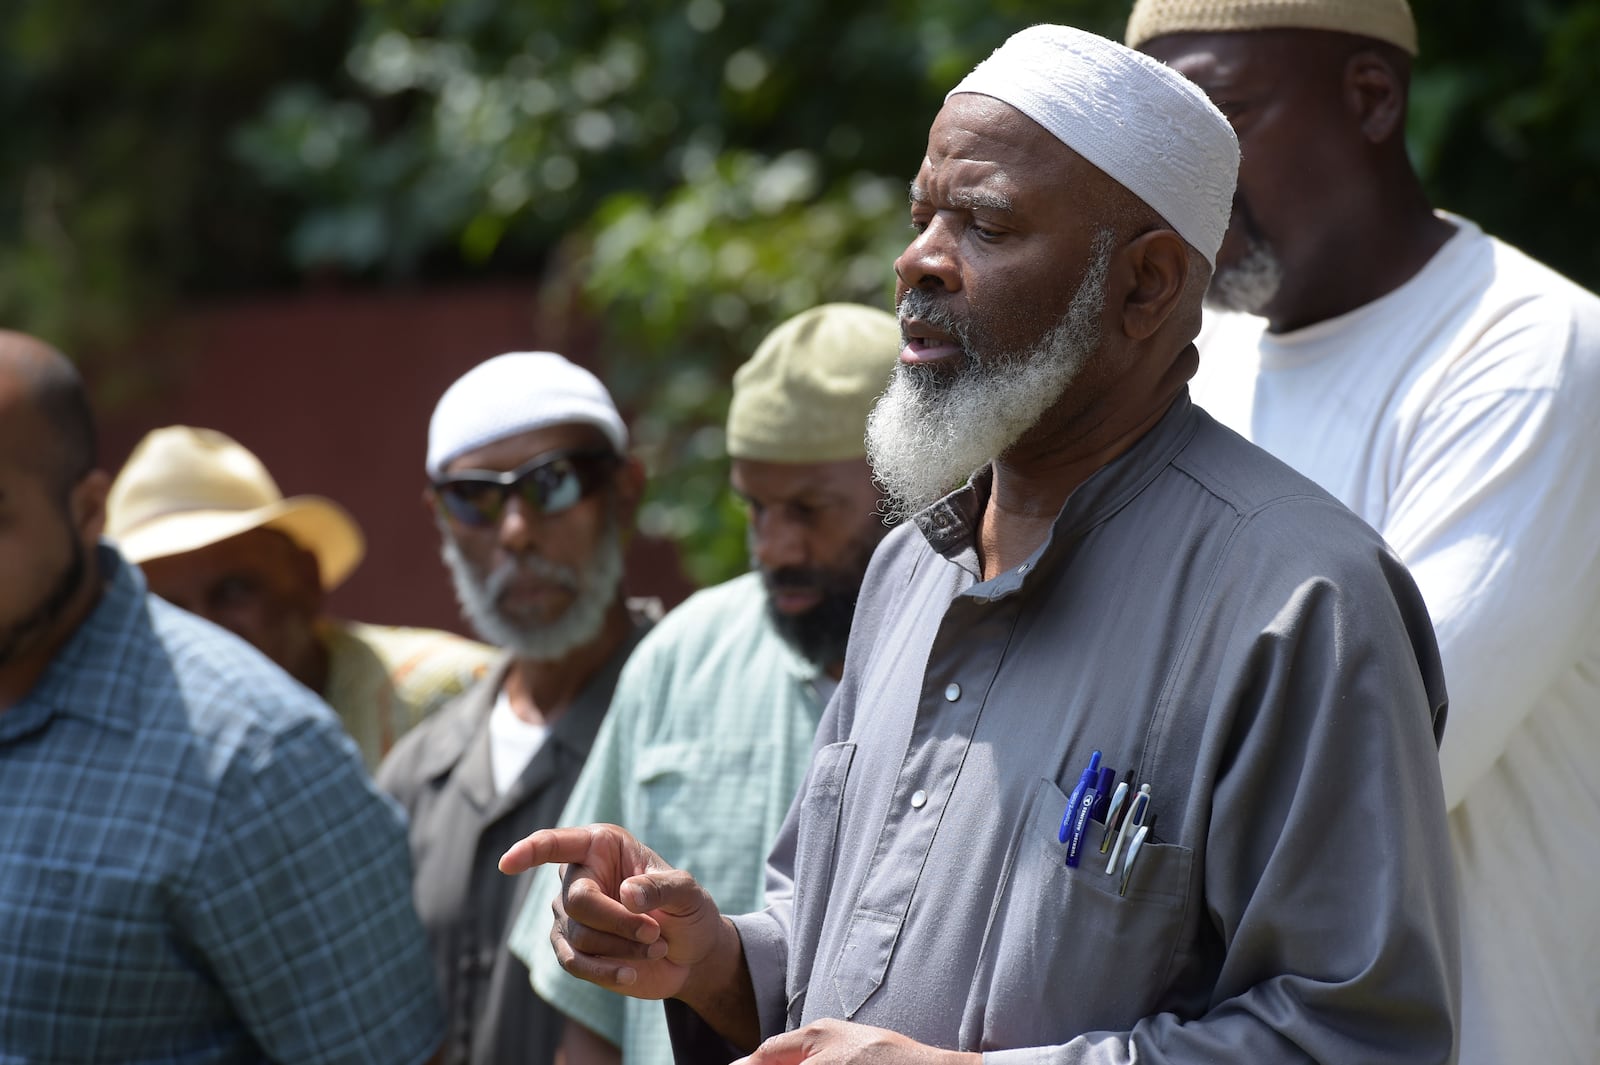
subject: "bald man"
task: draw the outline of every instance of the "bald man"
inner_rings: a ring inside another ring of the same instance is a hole
[[[81,381],[68,360],[31,337],[0,331],[0,856],[0,1045],[7,1060],[96,1063],[253,1061],[415,1063],[429,1058],[442,1038],[442,1021],[420,926],[410,904],[406,835],[398,812],[371,788],[354,747],[326,707],[242,641],[147,594],[138,570],[100,540],[110,477],[95,465],[95,429]]]
[[[1600,300],[1461,217],[1432,209],[1406,154],[1404,119],[1417,32],[1405,0],[1307,0],[1267,5],[1244,0],[1140,0],[1129,21],[1129,40],[1197,81],[1232,118],[1244,149],[1236,208],[1211,289],[1194,397],[1220,419],[1325,487],[1385,535],[1415,575],[1435,624],[1451,696],[1450,729],[1439,751],[1463,915],[1463,1065],[1522,1061],[1592,1063],[1600,1042],[1600,790],[1600,456],[1592,421],[1600,398]]]
[[[636,997],[665,998],[681,1061],[754,1052],[751,1062],[1042,1062],[1161,1065],[1221,1062],[1448,1063],[1455,1039],[1456,915],[1435,746],[1445,700],[1427,611],[1403,567],[1374,532],[1310,482],[1215,423],[1187,400],[1201,300],[1228,218],[1238,154],[1229,125],[1194,86],[1153,60],[1081,31],[1042,25],[1017,34],[946,97],[910,195],[914,239],[896,263],[903,346],[895,376],[867,426],[873,467],[910,521],[884,539],[864,582],[840,687],[822,718],[806,780],[769,860],[766,910],[728,920],[697,882],[612,825],[538,832],[511,850],[502,868],[569,862],[550,939],[567,971]]]

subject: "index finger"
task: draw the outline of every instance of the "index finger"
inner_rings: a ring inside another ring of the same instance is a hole
[[[500,871],[508,875],[515,875],[541,865],[556,863],[585,863],[592,843],[592,833],[587,827],[570,828],[541,829],[512,845],[500,858],[498,865]]]

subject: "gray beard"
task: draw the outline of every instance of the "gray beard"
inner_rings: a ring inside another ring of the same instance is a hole
[[[1204,305],[1210,309],[1260,315],[1276,295],[1281,285],[1284,271],[1281,262],[1266,244],[1253,238],[1248,238],[1246,252],[1239,261],[1215,272],[1204,297]]]
[[[510,651],[519,660],[554,661],[593,640],[599,633],[619,588],[624,566],[615,514],[609,515],[594,553],[579,571],[531,555],[501,563],[485,578],[465,557],[447,527],[441,523],[441,554],[450,572],[462,614],[483,640]],[[576,592],[576,599],[554,623],[528,626],[503,616],[496,605],[505,585],[521,569],[562,583]]]
[[[1109,232],[1096,241],[1095,257],[1062,318],[1030,349],[1005,353],[983,353],[981,339],[975,342],[966,323],[949,315],[921,290],[906,291],[899,306],[902,316],[910,313],[951,334],[965,351],[955,372],[902,362],[896,367],[890,385],[869,416],[866,433],[868,455],[875,476],[888,495],[885,506],[891,520],[902,521],[934,502],[1015,445],[1080,377],[1085,366],[1098,351],[1111,244]]]

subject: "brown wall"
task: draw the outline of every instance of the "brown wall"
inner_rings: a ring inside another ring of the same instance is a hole
[[[368,557],[332,598],[331,613],[364,621],[435,626],[465,631],[437,551],[437,534],[421,500],[427,424],[433,405],[448,385],[473,365],[504,350],[557,350],[605,376],[593,360],[590,331],[537,309],[535,286],[504,284],[447,289],[303,295],[191,311],[144,346],[134,379],[100,383],[90,366],[90,385],[102,410],[102,459],[114,472],[145,431],[175,422],[218,429],[237,439],[261,458],[286,494],[323,494],[351,509],[368,538]],[[670,544],[636,540],[630,552],[628,590],[675,603],[690,591]]]

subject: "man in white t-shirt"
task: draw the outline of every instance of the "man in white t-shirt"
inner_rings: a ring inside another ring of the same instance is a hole
[[[532,993],[527,967],[504,948],[505,932],[521,906],[528,884],[499,875],[496,860],[511,843],[537,828],[555,825],[607,711],[620,669],[649,624],[622,596],[623,550],[644,485],[642,466],[627,455],[627,432],[607,390],[592,374],[551,352],[503,354],[475,367],[444,392],[430,420],[427,457],[428,501],[441,533],[442,550],[464,613],[482,638],[507,652],[483,680],[403,737],[379,769],[377,782],[408,810],[415,904],[430,942],[449,1025],[441,1062],[451,1065],[550,1062],[561,1037],[562,1017]]]
[[[1405,0],[1299,0],[1265,5],[1237,0],[1138,0],[1128,24],[1128,42],[1184,73],[1203,87],[1236,127],[1243,159],[1230,229],[1219,256],[1192,394],[1211,413],[1328,488],[1382,533],[1408,563],[1430,608],[1444,660],[1451,708],[1440,753],[1464,917],[1462,1065],[1592,1062],[1600,1037],[1600,799],[1594,767],[1600,756],[1600,442],[1591,425],[1600,392],[1600,300],[1462,218],[1431,209],[1405,153],[1404,119],[1415,28]]]

